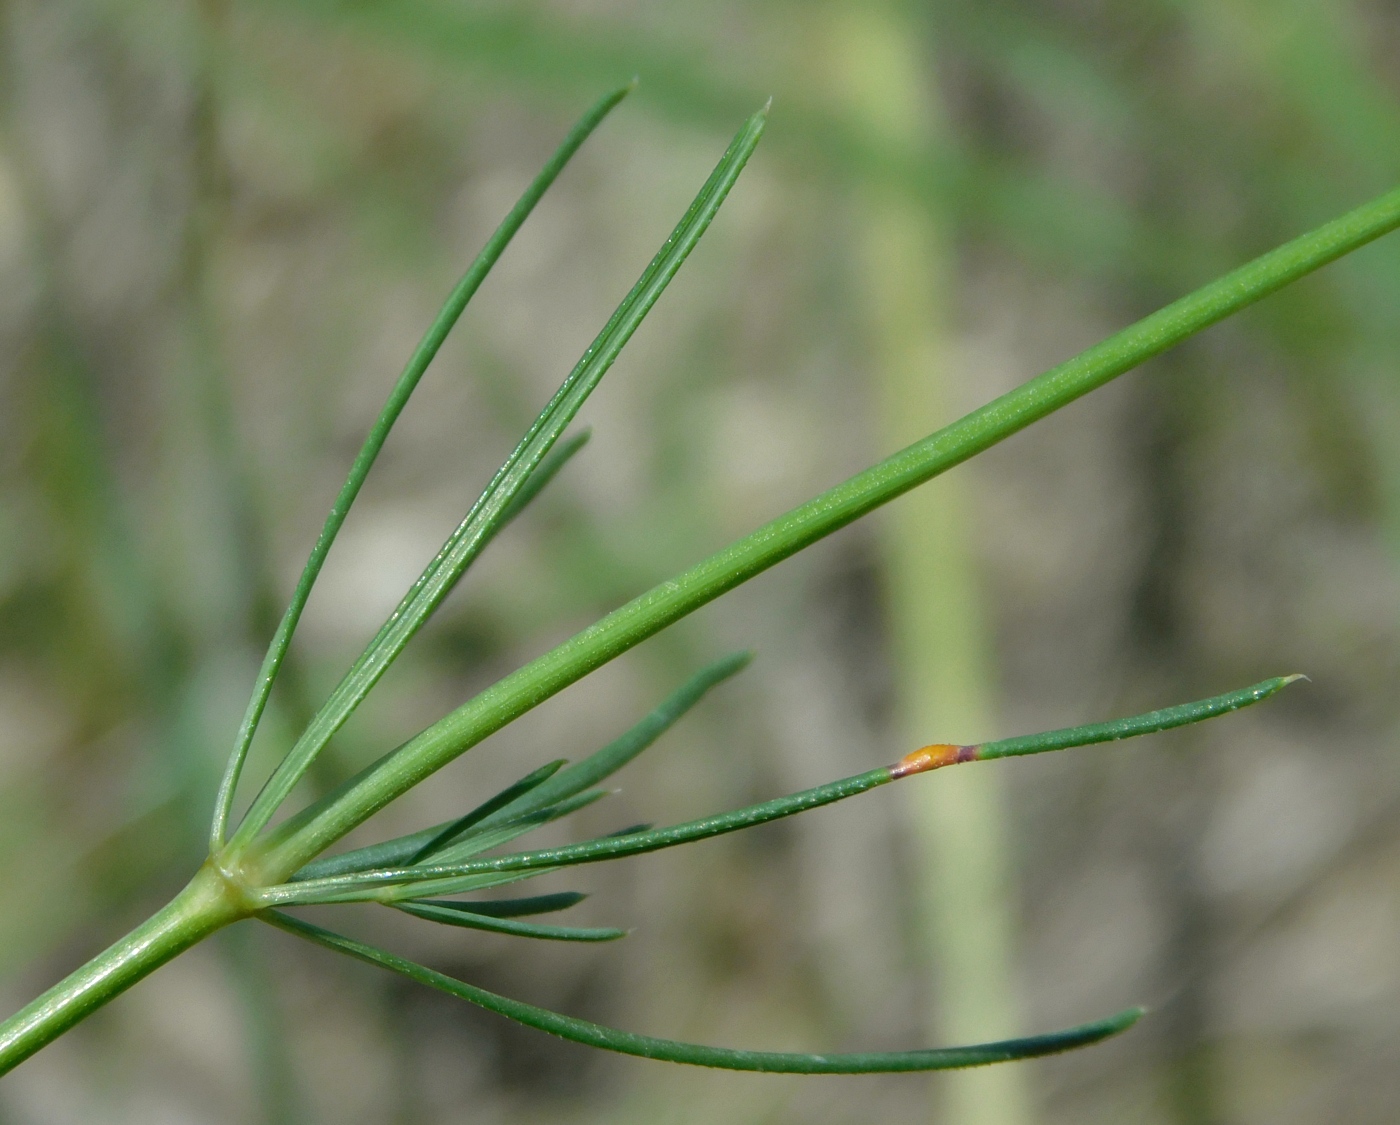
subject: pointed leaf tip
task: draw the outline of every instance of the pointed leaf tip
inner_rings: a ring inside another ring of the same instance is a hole
[[[712,666],[712,672],[716,684],[745,669],[753,662],[757,655],[756,650],[739,650]]]

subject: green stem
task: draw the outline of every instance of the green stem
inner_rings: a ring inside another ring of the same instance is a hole
[[[247,914],[240,897],[211,866],[206,865],[171,902],[134,930],[12,1016],[0,1026],[0,1075],[4,1074],[154,970],[219,929]]]
[[[995,444],[1173,346],[1294,281],[1400,226],[1400,190],[1393,191],[1219,278],[780,517],[675,578],[657,586],[492,686],[275,830],[249,858],[261,882],[279,882],[388,803],[491,734],[551,696],[676,621],[807,546]]]

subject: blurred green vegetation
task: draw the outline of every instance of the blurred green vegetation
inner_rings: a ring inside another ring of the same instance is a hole
[[[866,313],[869,239],[889,214],[930,226],[941,406],[956,415],[1234,264],[1400,181],[1400,15],[1391,4],[1312,0],[1105,0],[892,5],[922,67],[928,136],[881,128],[831,73],[838,3],[568,4],[207,0],[6,0],[0,7],[0,894],[0,959],[12,1007],[115,936],[187,876],[258,657],[341,474],[397,369],[449,285],[579,109],[633,72],[642,86],[569,170],[490,279],[391,442],[327,569],[259,760],[265,765],[377,624],[626,288],[739,121],[772,93],[776,104],[764,146],[715,228],[587,410],[594,443],[482,563],[326,757],[325,786],[622,598],[887,451],[895,435],[879,404],[888,355]],[[1028,1117],[1044,1122],[1389,1122],[1400,1072],[1400,778],[1395,771],[1400,530],[1400,247],[1385,241],[1296,286],[959,471],[961,588],[980,603],[983,710],[987,738],[1131,711],[1302,669],[1314,685],[1259,712],[1138,746],[1003,769],[1017,1004],[1030,1030],[1060,1026],[1142,999],[1158,1011],[1122,1043],[1024,1068]],[[797,1080],[721,1075],[595,1057],[256,933],[172,965],[0,1085],[6,1119],[459,1121],[801,1121],[934,1120],[942,1077]],[[803,1049],[911,1046],[938,1038],[941,984],[913,905],[929,876],[907,807],[871,801],[595,876],[586,921],[636,926],[624,948],[551,950],[406,923],[385,940],[470,980],[627,1027],[737,1045]],[[621,823],[693,815],[893,760],[907,749],[908,679],[896,662],[910,583],[886,578],[887,522],[849,529],[589,679],[456,765],[383,830],[438,820],[530,759],[591,751],[707,658],[752,645],[761,659],[623,778]]]

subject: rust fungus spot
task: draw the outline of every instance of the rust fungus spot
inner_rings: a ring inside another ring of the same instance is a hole
[[[939,768],[947,765],[976,760],[978,746],[972,745],[933,744],[914,751],[907,755],[890,769],[892,778],[897,779]]]

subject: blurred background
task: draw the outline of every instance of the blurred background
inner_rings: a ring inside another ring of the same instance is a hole
[[[820,490],[1238,263],[1400,183],[1400,7],[1385,0],[1041,0],[691,3],[260,0],[3,0],[0,20],[0,998],[11,1011],[147,915],[198,865],[214,788],[263,649],[337,486],[403,361],[461,271],[580,111],[633,73],[642,81],[547,196],[478,296],[390,440],[316,590],[254,765],[265,770],[395,603],[652,255],[746,114],[775,96],[767,137],[712,230],[584,412],[594,442],[486,556],[339,738],[312,782],[327,787],[597,616]],[[552,700],[361,830],[362,842],[452,816],[540,762],[595,750],[706,661],[751,646],[759,657],[620,777],[621,790],[549,839],[697,816],[888,763],[926,741],[977,741],[1131,713],[1302,670],[1313,679],[1255,710],[1144,741],[943,772],[754,832],[550,880],[592,892],[578,919],[634,928],[625,943],[560,947],[351,912],[338,923],[469,981],[619,1027],[733,1046],[810,1050],[898,1049],[1045,1031],[1145,1002],[1153,1013],[1123,1039],[1070,1056],[961,1075],[825,1078],[748,1077],[617,1058],[560,1042],[246,924],[183,956],[0,1082],[0,1122],[936,1122],[952,1124],[1391,1122],[1400,1106],[1400,380],[1400,243],[1392,237],[1272,298],[768,573]]]

